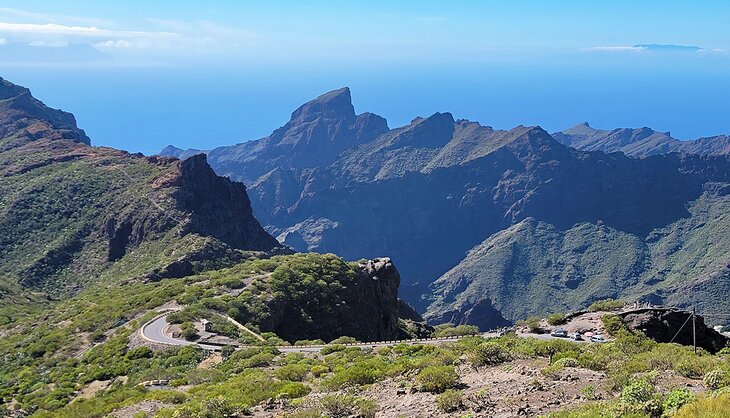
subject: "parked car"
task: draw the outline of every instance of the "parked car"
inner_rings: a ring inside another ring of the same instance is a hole
[[[498,336],[504,336],[508,334],[509,333],[514,332],[514,328],[504,328],[498,332]]]
[[[582,341],[583,339],[580,333],[576,332],[576,333],[571,334],[570,333],[569,338],[575,341]]]
[[[608,341],[601,335],[593,335],[590,339],[591,342],[598,343],[602,343]]]
[[[568,336],[568,334],[566,330],[562,329],[559,329],[552,332],[551,331],[551,336],[556,337],[563,338],[567,338]]]

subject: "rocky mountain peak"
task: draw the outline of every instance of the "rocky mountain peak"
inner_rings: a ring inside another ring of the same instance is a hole
[[[227,178],[217,176],[209,165],[205,154],[198,154],[180,162],[180,173],[176,195],[184,211],[191,214],[191,219],[183,232],[194,232],[215,237],[233,247],[246,250],[269,250],[280,247],[279,243],[263,229],[253,215],[246,187],[241,183],[234,182]],[[236,220],[236,222],[221,222],[225,219]]]
[[[321,95],[315,99],[306,103],[293,112],[291,116],[291,122],[302,123],[310,122],[320,118],[332,119],[348,121],[353,121],[356,117],[349,88],[344,87]]]

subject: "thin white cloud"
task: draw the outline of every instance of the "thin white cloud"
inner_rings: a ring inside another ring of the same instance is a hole
[[[0,46],[3,46],[7,44],[9,42],[4,38],[0,38]]]
[[[644,47],[623,45],[625,46],[600,46],[589,48],[589,50],[594,51],[620,52],[639,52],[647,49]]]
[[[58,48],[67,47],[69,46],[68,42],[64,41],[46,41],[38,40],[30,43],[29,45],[33,47],[43,47]]]
[[[41,24],[27,23],[18,23],[0,22],[0,33],[19,34],[36,34],[59,35],[81,36],[88,37],[162,37],[167,38],[180,36],[180,34],[172,32],[121,31],[103,29],[93,26],[71,26],[52,23]]]
[[[641,52],[652,53],[660,53],[664,54],[671,53],[679,53],[683,54],[694,53],[712,54],[725,53],[725,50],[721,49],[709,49],[688,45],[666,44],[638,44],[636,45],[608,46],[600,46],[588,48],[589,51],[608,52],[632,52],[637,53]]]
[[[114,22],[105,19],[76,16],[39,13],[14,8],[0,7],[0,16],[5,20],[18,20],[31,23],[38,22],[65,22],[69,24],[96,26],[113,26]]]

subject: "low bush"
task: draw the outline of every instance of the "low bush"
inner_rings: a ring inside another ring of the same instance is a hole
[[[603,300],[599,300],[591,304],[588,308],[588,312],[607,311],[612,311],[623,307],[625,303],[618,300],[610,299],[605,299]]]
[[[197,331],[192,323],[188,322],[185,322],[180,325],[181,331],[181,336],[185,339],[189,341],[193,341],[199,338]]]
[[[381,359],[372,358],[355,362],[354,364],[344,367],[338,367],[330,378],[323,382],[324,386],[329,388],[336,389],[352,386],[371,384],[385,377],[386,366]]]
[[[704,374],[703,382],[706,387],[710,389],[719,389],[729,385],[730,383],[730,373],[723,370],[717,369]]]
[[[459,382],[459,378],[453,366],[432,366],[424,369],[419,373],[416,379],[417,382],[421,391],[437,393],[445,392],[445,390],[455,388]]]
[[[479,334],[480,331],[478,327],[474,325],[461,325],[455,326],[452,324],[449,323],[437,325],[434,329],[433,337],[448,337],[459,336],[474,335]]]
[[[288,381],[302,381],[308,372],[310,367],[302,364],[291,364],[282,366],[275,370],[274,374],[279,380]]]
[[[567,321],[566,316],[562,313],[553,313],[547,317],[547,323],[553,326],[565,324]]]
[[[319,339],[315,339],[313,340],[299,340],[294,343],[294,346],[319,345],[324,345],[325,343],[323,340]]]
[[[347,336],[342,336],[330,341],[329,345],[330,344],[350,344],[360,342],[355,338]]]
[[[569,357],[565,357],[559,359],[554,362],[555,365],[562,367],[570,367],[574,368],[580,366],[580,363],[576,359]]]
[[[330,371],[329,367],[328,367],[324,365],[315,365],[311,367],[310,372],[314,377],[320,377]]]
[[[665,416],[671,416],[675,414],[684,405],[689,403],[695,399],[695,395],[687,389],[674,389],[667,394],[662,405],[663,412]]]
[[[444,412],[449,413],[464,409],[464,399],[462,391],[458,390],[450,389],[445,391],[436,397],[436,402],[437,406],[440,410]]]
[[[485,342],[474,347],[468,354],[468,358],[473,367],[498,365],[511,360],[512,356],[507,350],[497,343],[493,342]]]
[[[674,418],[720,418],[727,417],[730,410],[730,392],[713,397],[703,397],[687,404],[679,409]]]

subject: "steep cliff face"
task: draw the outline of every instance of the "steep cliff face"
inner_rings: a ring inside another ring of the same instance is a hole
[[[205,154],[199,154],[179,163],[179,175],[173,196],[179,204],[180,210],[189,214],[189,220],[183,229],[183,233],[195,233],[214,237],[235,248],[246,250],[268,251],[281,245],[262,228],[253,215],[249,199],[244,185],[216,175],[207,163]]]
[[[74,116],[69,113],[47,107],[41,102],[33,97],[28,89],[13,84],[4,79],[0,78],[0,151],[27,142],[40,139],[58,140],[63,139],[86,144],[90,144],[90,139],[86,136],[85,132],[77,127]]]
[[[295,169],[312,168],[331,164],[342,151],[359,144],[368,142],[389,129],[384,118],[370,113],[356,115],[351,102],[350,92],[347,87],[326,93],[303,105],[293,112],[290,121],[267,137],[228,147],[217,148],[207,152],[211,164],[216,167],[218,173],[249,184],[268,172],[276,168]],[[176,151],[172,148],[166,148],[167,152],[161,155],[184,156],[185,152]]]
[[[0,233],[0,295],[10,295],[30,289],[60,296],[77,292],[91,283],[112,275],[164,277],[191,271],[195,263],[216,265],[216,259],[206,261],[195,255],[218,253],[222,262],[225,258],[238,259],[241,250],[269,251],[281,246],[255,221],[244,185],[217,176],[201,156],[183,162],[175,159],[134,155],[113,149],[90,147],[88,138],[76,126],[72,115],[46,107],[31,96],[28,90],[4,81],[0,83]]]

